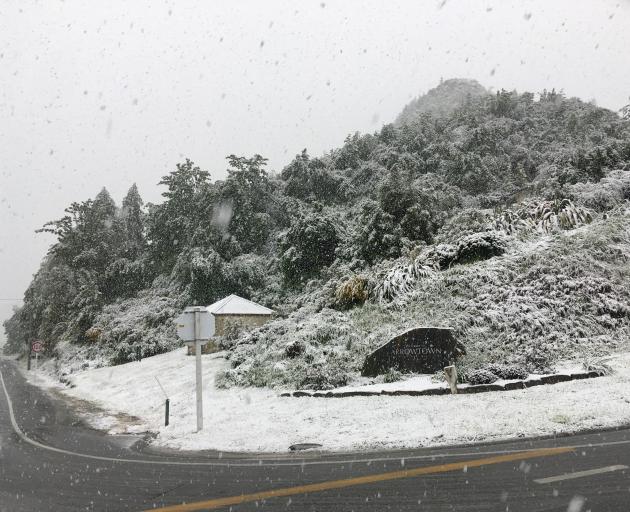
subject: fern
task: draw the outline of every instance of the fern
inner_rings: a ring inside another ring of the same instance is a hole
[[[382,302],[390,302],[399,296],[409,293],[419,279],[429,277],[435,273],[435,269],[425,261],[420,258],[415,258],[412,262],[399,264],[385,272],[374,289],[374,295],[377,301]]]
[[[537,203],[528,203],[516,210],[506,210],[495,220],[494,227],[510,234],[523,230],[537,230],[544,233],[550,233],[556,230],[570,230],[591,222],[593,217],[588,209],[574,204],[570,199],[559,199],[551,201],[544,201]]]

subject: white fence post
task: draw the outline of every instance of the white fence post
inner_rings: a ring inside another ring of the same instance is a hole
[[[458,394],[457,385],[457,371],[455,366],[451,365],[444,368],[445,377],[450,387],[452,394]]]

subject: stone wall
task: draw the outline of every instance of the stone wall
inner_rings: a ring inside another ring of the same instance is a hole
[[[272,319],[271,315],[215,315],[215,336],[221,336],[225,335],[226,331],[231,325],[239,328],[245,330],[260,326]]]

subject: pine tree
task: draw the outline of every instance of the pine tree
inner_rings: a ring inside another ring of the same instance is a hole
[[[124,231],[124,243],[123,252],[124,256],[133,259],[137,258],[143,251],[146,245],[145,236],[144,222],[143,201],[138,191],[137,185],[134,183],[123,200],[121,213],[122,227]]]

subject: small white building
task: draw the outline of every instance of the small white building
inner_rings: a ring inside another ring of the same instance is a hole
[[[273,310],[239,296],[232,294],[206,307],[210,315],[211,326],[210,331],[213,337],[225,336],[232,329],[237,329],[241,331],[245,331],[262,325],[272,319],[275,313]],[[209,353],[217,350],[216,344],[211,340],[204,348],[203,353]],[[194,354],[194,347],[189,347],[189,354]]]
[[[214,336],[224,336],[228,328],[233,325],[241,328],[254,327],[262,325],[271,319],[274,315],[274,311],[261,305],[233,294],[214,303],[206,308],[211,314],[214,324]]]

